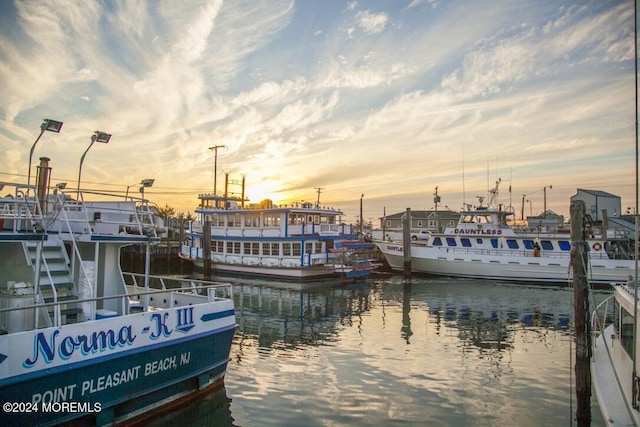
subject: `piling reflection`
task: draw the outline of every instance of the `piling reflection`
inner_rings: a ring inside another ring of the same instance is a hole
[[[400,421],[405,425],[518,425],[522,419],[536,419],[540,402],[544,402],[550,425],[563,424],[569,413],[571,391],[568,387],[572,370],[568,354],[572,339],[572,291],[442,279],[404,279],[395,277],[345,285],[314,285],[269,283],[249,281],[234,282],[236,320],[239,326],[235,336],[225,382],[232,415],[224,421],[241,425],[289,426],[308,425],[388,425]],[[214,414],[202,414],[198,420],[210,422]]]

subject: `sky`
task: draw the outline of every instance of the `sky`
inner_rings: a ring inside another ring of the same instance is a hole
[[[27,182],[30,148],[37,138],[44,117],[65,122],[59,134],[45,132],[33,152],[32,177],[40,156],[51,158],[52,183],[68,182],[68,189],[77,187],[80,159],[96,130],[113,134],[108,144],[94,143],[83,161],[81,188],[118,192],[137,191],[142,179],[156,179],[144,196],[162,207],[167,205],[179,212],[194,212],[201,193],[213,193],[215,170],[218,195],[224,192],[225,172],[233,182],[246,178],[246,195],[253,203],[267,198],[278,204],[309,201],[344,210],[346,222],[357,222],[362,201],[363,219],[375,223],[385,214],[433,208],[436,188],[440,197],[439,209],[460,210],[464,204],[476,206],[500,180],[497,203],[513,208],[517,216],[542,213],[545,206],[569,218],[570,198],[579,188],[606,191],[621,197],[623,210],[635,206],[635,125],[634,8],[631,0],[505,0],[265,1],[167,0],[140,1],[22,0],[0,2],[0,161],[0,182]],[[231,184],[229,192],[239,192],[240,187]]]

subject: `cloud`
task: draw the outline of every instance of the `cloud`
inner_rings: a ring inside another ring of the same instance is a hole
[[[379,13],[375,14],[368,11],[361,11],[356,14],[357,25],[366,33],[369,34],[374,34],[381,33],[384,29],[388,20],[388,15],[384,13]]]

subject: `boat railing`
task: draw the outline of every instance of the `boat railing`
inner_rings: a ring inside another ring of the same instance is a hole
[[[146,199],[127,198],[109,193],[84,190],[80,192],[72,192],[67,193],[59,192],[54,195],[54,202],[50,207],[56,211],[55,218],[59,218],[59,213],[63,213],[63,221],[55,221],[57,231],[74,234],[101,235],[127,234],[157,238],[156,227],[153,214]],[[99,201],[85,201],[85,194],[91,194]],[[72,199],[71,194],[77,195],[77,200]]]
[[[36,188],[33,186],[4,182],[0,182],[0,189],[9,188],[13,188],[13,191],[9,193],[10,195],[0,198],[0,229],[5,229],[10,230],[15,233],[21,232],[30,233],[41,232],[46,229],[41,205],[39,200],[28,196],[30,188]]]
[[[596,306],[591,315],[591,322],[592,334],[594,338],[603,332],[614,320],[614,296],[610,295]],[[596,342],[597,341],[592,340],[594,347]]]
[[[150,279],[160,280],[152,283],[162,283],[161,287],[138,285],[136,281],[132,281],[125,293],[99,297],[85,298],[74,300],[80,307],[92,307],[88,312],[96,313],[95,306],[107,307],[114,316],[133,314],[140,312],[200,304],[231,299],[233,295],[233,289],[231,283],[224,283],[173,277],[149,276]],[[69,303],[68,301],[44,302],[36,294],[33,304],[22,304],[15,306],[0,308],[0,334],[27,331],[51,326],[59,327],[65,324],[96,320],[80,314],[83,318],[68,319],[61,306]],[[59,315],[54,317],[54,322],[50,324],[38,322],[38,318],[47,317],[47,312],[56,311]],[[11,323],[15,324],[17,319],[21,330],[6,330],[2,329]],[[126,276],[136,276],[138,281],[144,274],[122,273]]]
[[[569,252],[546,251],[542,250],[540,256],[536,256],[532,250],[516,249],[499,249],[454,247],[442,246],[434,246],[446,252],[464,254],[473,254],[486,256],[505,257],[519,257],[542,258],[564,258],[570,256]]]

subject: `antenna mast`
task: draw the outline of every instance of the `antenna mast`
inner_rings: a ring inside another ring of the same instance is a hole
[[[320,204],[320,195],[322,190],[326,188],[320,187],[314,187],[317,191],[318,196],[317,197],[316,208],[318,208]]]

